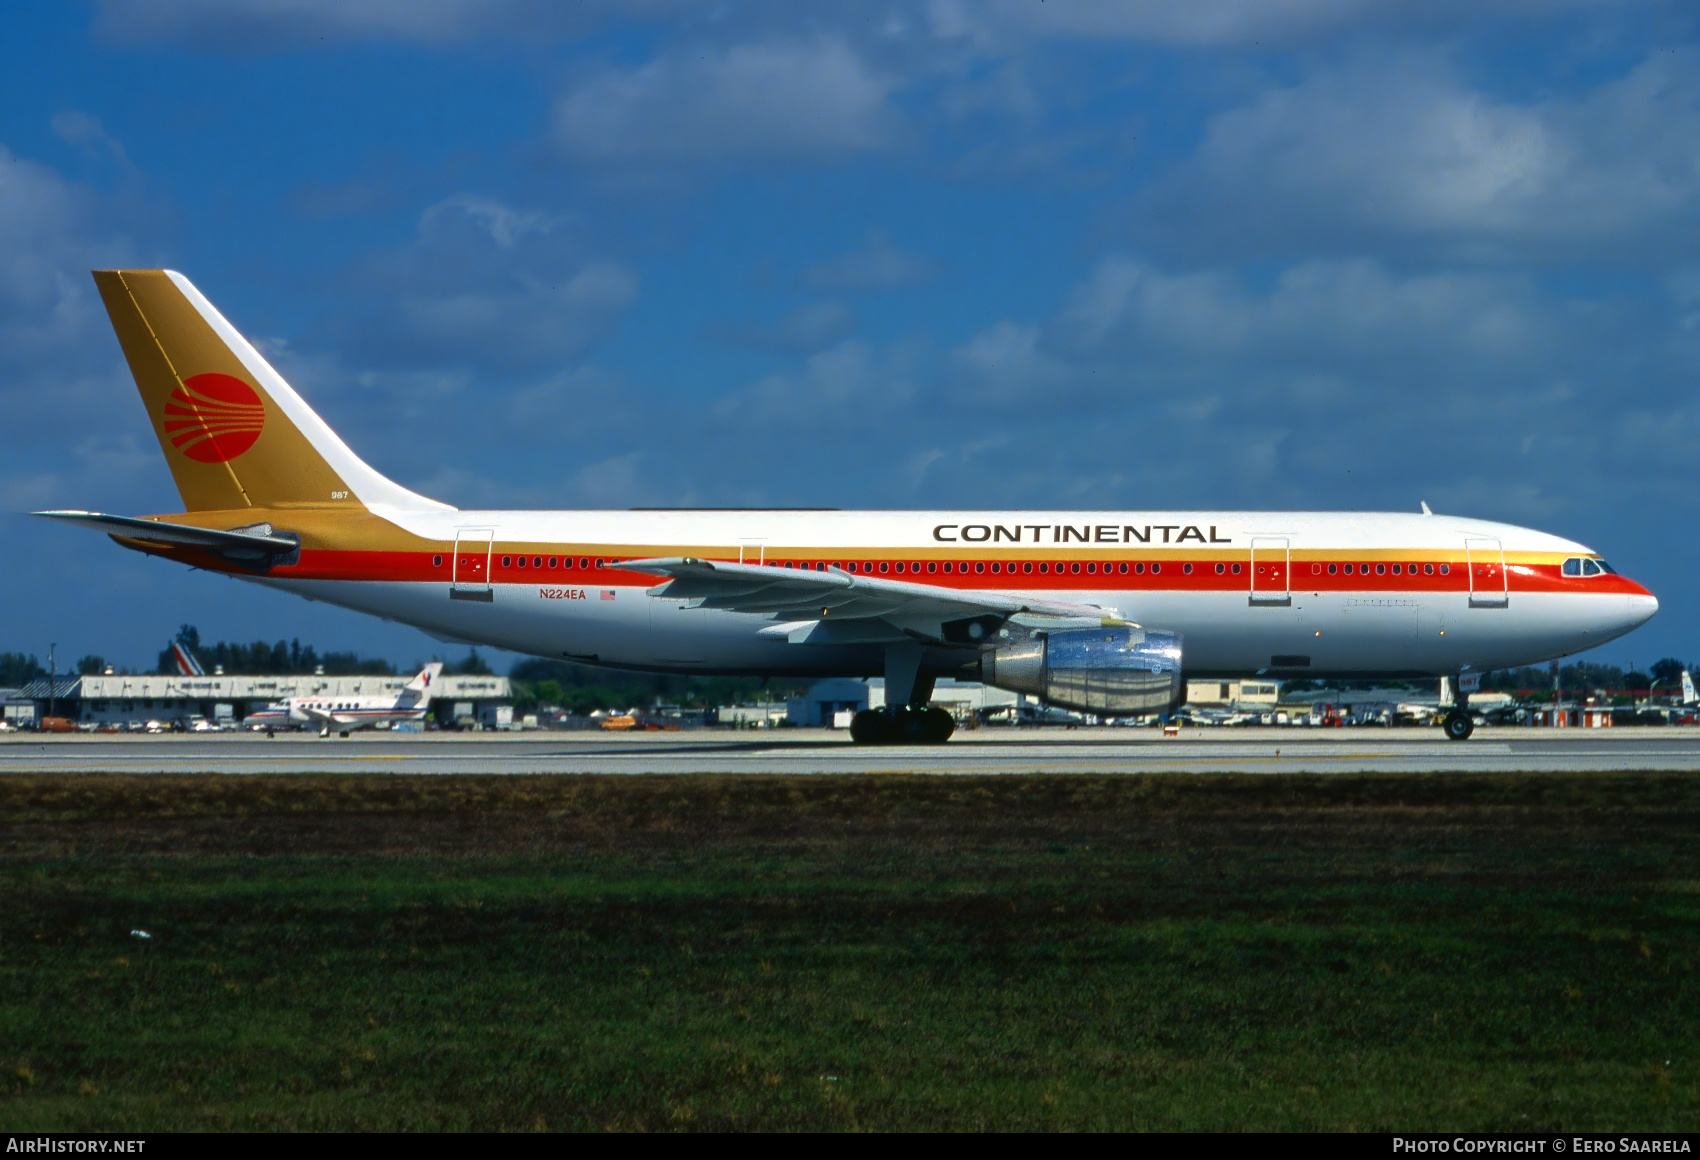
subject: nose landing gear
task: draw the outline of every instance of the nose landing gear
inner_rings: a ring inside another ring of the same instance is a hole
[[[1467,740],[1473,732],[1474,720],[1466,710],[1459,708],[1451,711],[1442,719],[1442,729],[1449,740],[1458,741]]]

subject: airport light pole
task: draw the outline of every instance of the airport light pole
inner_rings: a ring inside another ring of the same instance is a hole
[[[55,658],[56,642],[50,642],[49,658],[50,662],[48,710],[47,717],[55,716],[55,700],[54,696],[56,680],[56,667]]]

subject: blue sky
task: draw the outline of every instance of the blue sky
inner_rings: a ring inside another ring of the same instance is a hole
[[[104,0],[11,6],[0,42],[0,529],[15,558],[0,574],[0,647],[147,664],[182,620],[213,638],[296,637],[410,661],[443,649],[416,632],[152,561],[16,513],[46,507],[173,511],[176,497],[86,270],[164,264],[186,272],[371,463],[409,486],[462,506],[816,505],[890,507],[1222,507],[1441,510],[1526,524],[1586,541],[1662,597],[1661,616],[1601,659],[1700,658],[1700,615],[1692,601],[1700,404],[1700,13],[1687,3],[1311,0],[1086,3],[979,0],[525,5],[507,0]]]

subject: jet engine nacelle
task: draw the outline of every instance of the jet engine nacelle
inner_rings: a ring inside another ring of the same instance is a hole
[[[1038,633],[1026,640],[982,653],[979,678],[986,684],[1014,692],[1032,694],[1050,704],[1101,715],[1165,712],[1181,702],[1185,694],[1182,682],[1182,639],[1181,634],[1125,626]]]

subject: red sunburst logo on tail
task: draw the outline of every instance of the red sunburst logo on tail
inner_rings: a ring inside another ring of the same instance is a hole
[[[262,431],[265,415],[261,400],[252,387],[238,378],[220,373],[204,373],[187,378],[171,395],[163,410],[164,428],[171,443],[190,459],[205,463],[224,462],[241,455],[252,447]]]

